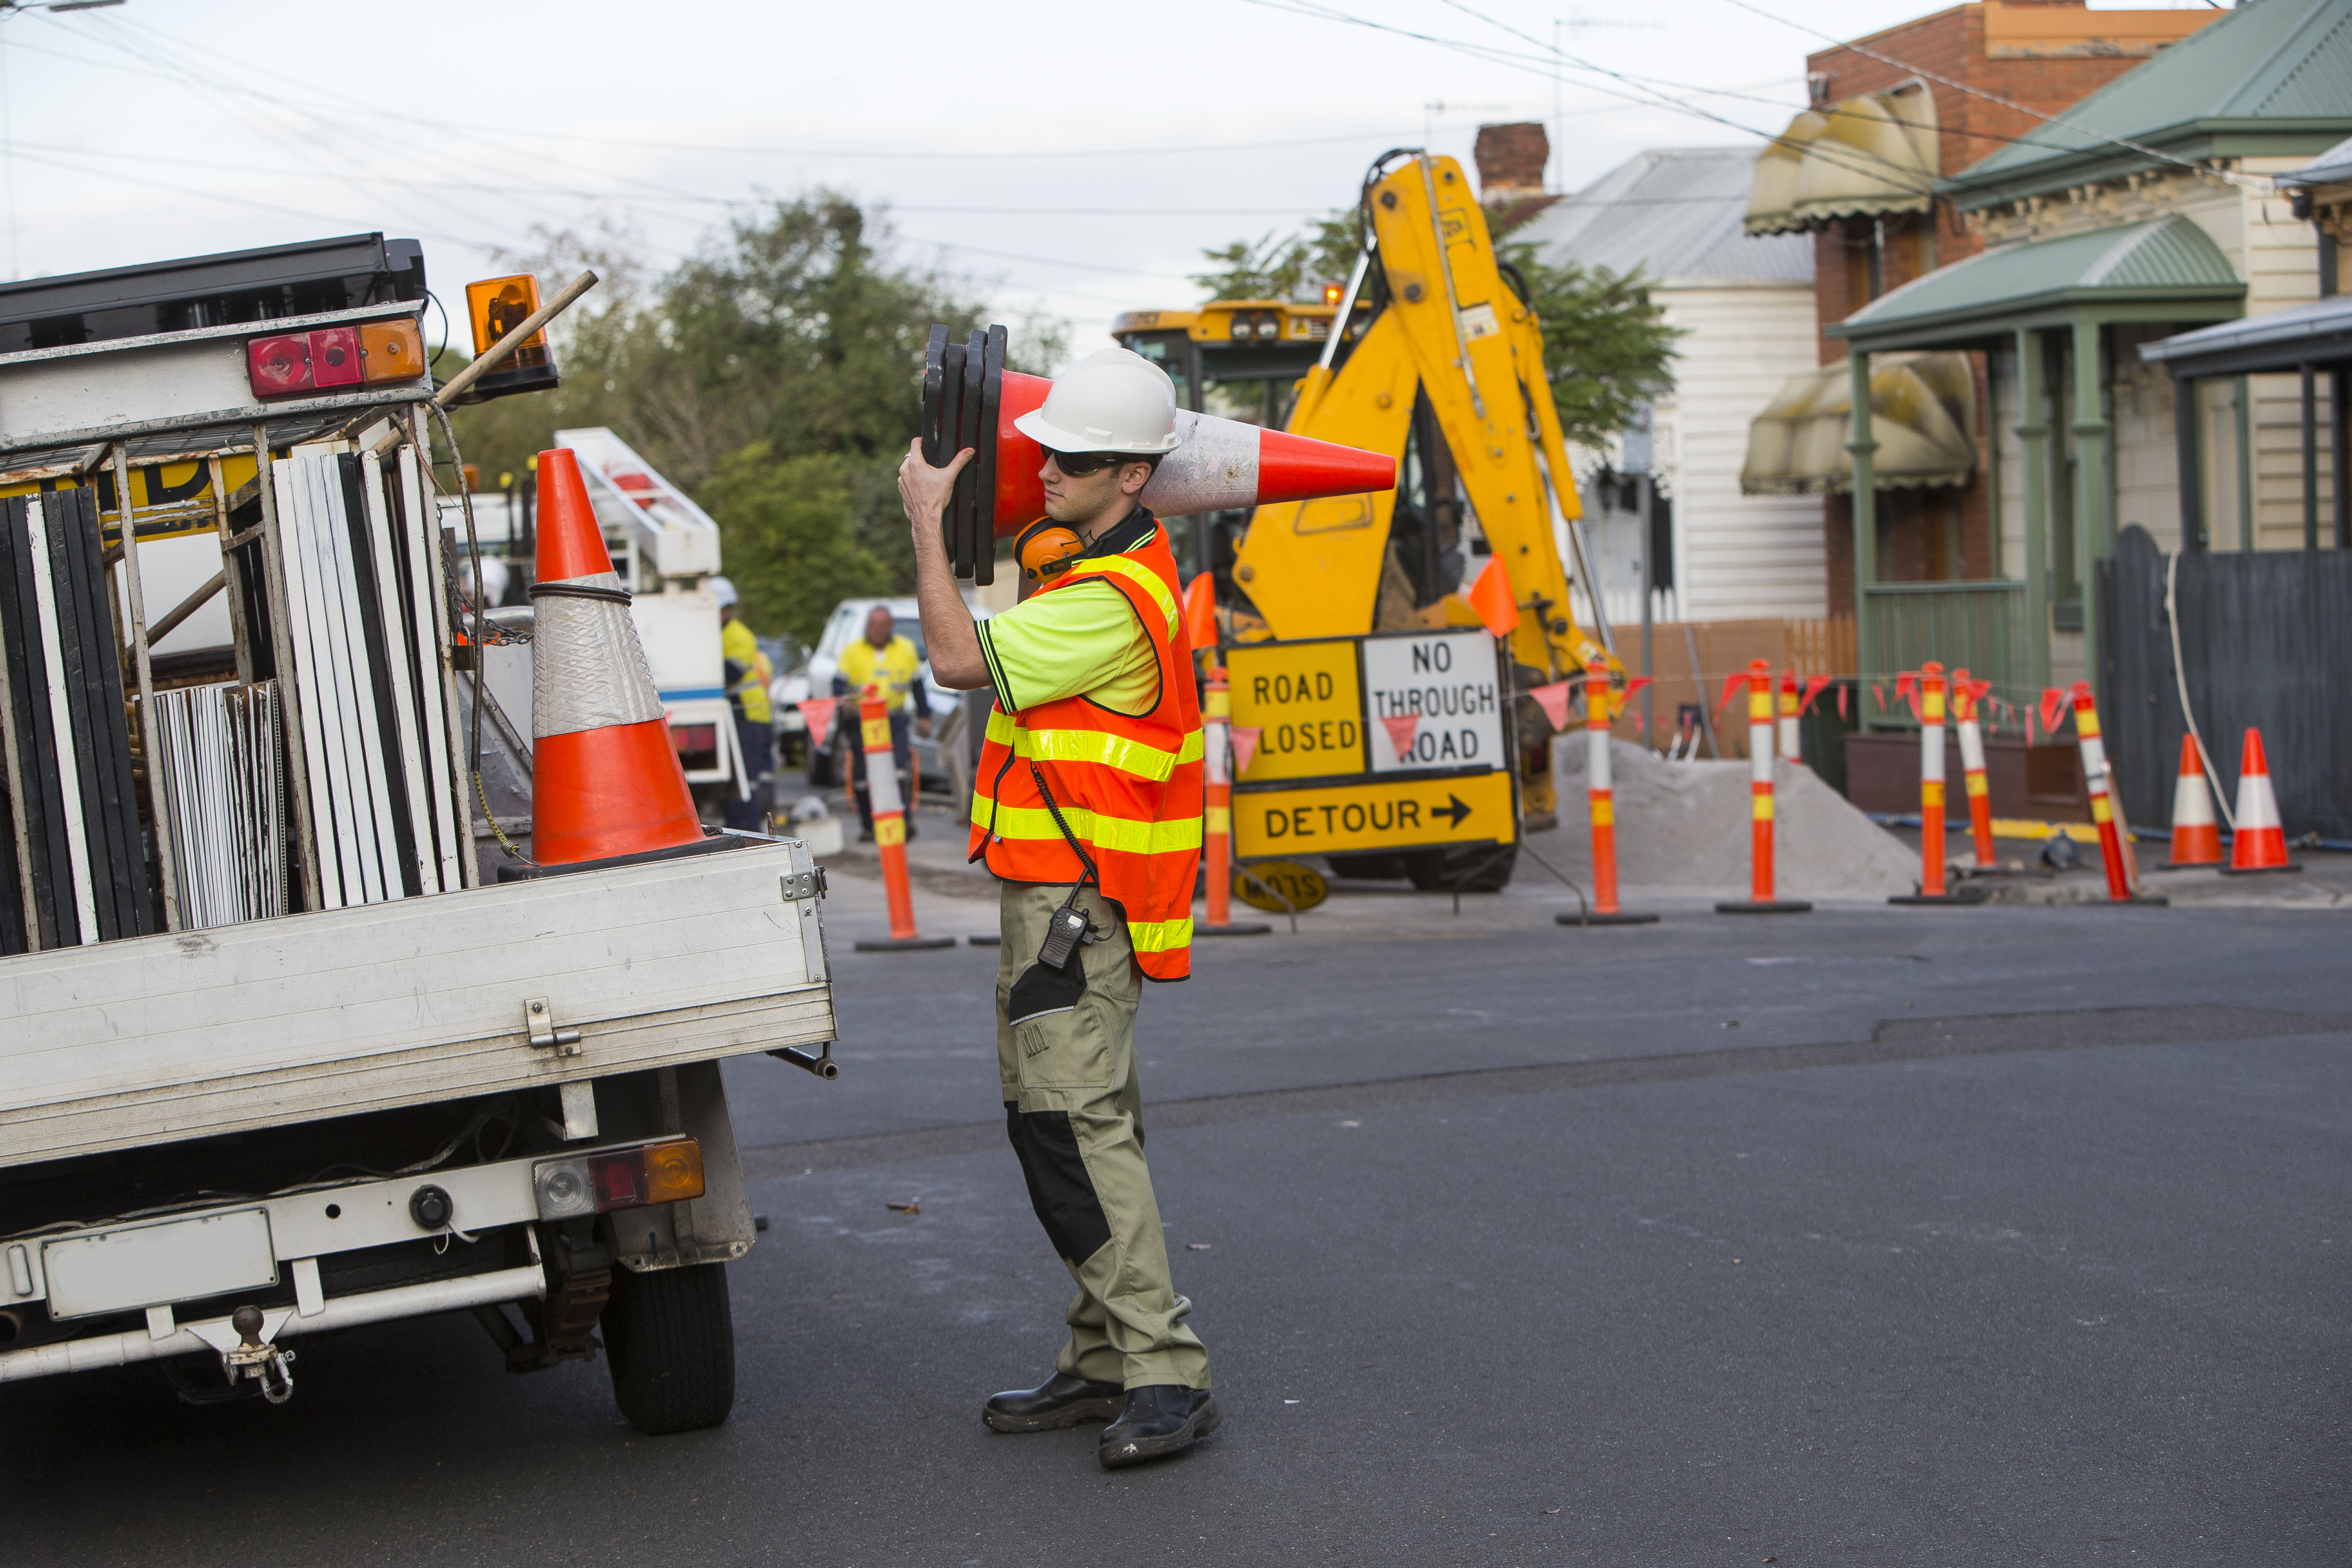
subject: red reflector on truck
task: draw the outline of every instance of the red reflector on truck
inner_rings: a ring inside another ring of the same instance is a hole
[[[363,375],[358,330],[352,326],[315,330],[307,335],[313,384],[321,390],[360,384]]]
[[[296,334],[249,340],[247,345],[249,384],[257,399],[266,399],[310,390],[314,386],[306,338]]]

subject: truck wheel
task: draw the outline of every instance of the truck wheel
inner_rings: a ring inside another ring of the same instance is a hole
[[[712,1263],[644,1273],[615,1268],[601,1321],[613,1386],[621,1412],[643,1433],[658,1435],[706,1428],[725,1421],[734,1397],[734,1346],[725,1264]]]
[[[1517,854],[1517,844],[1500,847],[1486,846],[1413,851],[1403,856],[1411,880],[1418,890],[1431,892],[1496,892],[1506,887],[1511,879]]]

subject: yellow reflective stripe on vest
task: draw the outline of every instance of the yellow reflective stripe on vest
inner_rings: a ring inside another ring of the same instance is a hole
[[[1000,710],[991,713],[987,731],[988,740],[1008,746],[1018,758],[1037,758],[1051,762],[1085,762],[1103,764],[1151,782],[1166,782],[1179,764],[1204,759],[1204,734],[1197,731],[1188,734],[1175,752],[1097,730],[1035,730],[1018,725]]]
[[[1189,918],[1160,921],[1128,921],[1128,927],[1134,950],[1139,952],[1161,952],[1181,949],[1190,946],[1194,922]]]
[[[1074,835],[1093,847],[1133,854],[1157,854],[1200,848],[1202,842],[1202,822],[1198,816],[1163,822],[1111,817],[1081,806],[1068,806],[1062,813]],[[1066,843],[1051,813],[1041,807],[1024,807],[998,804],[988,795],[974,793],[972,822],[1006,840]]]
[[[1070,570],[1065,581],[1074,581],[1083,576],[1116,573],[1143,586],[1161,608],[1166,617],[1167,633],[1172,638],[1178,631],[1180,621],[1177,601],[1166,585],[1150,568],[1121,556],[1106,556],[1083,562]]]

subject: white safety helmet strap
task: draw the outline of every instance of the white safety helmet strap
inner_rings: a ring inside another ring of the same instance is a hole
[[[1176,447],[1174,386],[1165,369],[1124,348],[1107,348],[1089,355],[1051,386],[1043,406],[1014,420],[1015,428],[1047,449],[1072,453],[1103,451],[1155,457]]]

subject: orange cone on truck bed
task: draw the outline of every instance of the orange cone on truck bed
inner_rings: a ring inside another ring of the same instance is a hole
[[[540,516],[533,601],[533,855],[541,865],[568,864],[666,849],[698,842],[704,836],[655,684],[572,450],[558,447],[539,456]]]

